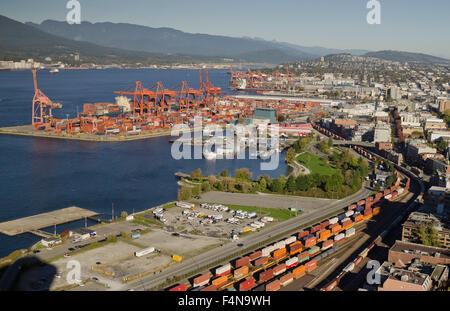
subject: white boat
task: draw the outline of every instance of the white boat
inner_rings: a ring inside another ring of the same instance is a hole
[[[212,160],[216,159],[217,155],[216,153],[208,151],[209,150],[205,150],[203,154],[204,154],[204,157],[208,160]]]
[[[59,69],[57,68],[52,68],[52,70],[51,68],[49,72],[52,74],[58,73],[59,71]]]

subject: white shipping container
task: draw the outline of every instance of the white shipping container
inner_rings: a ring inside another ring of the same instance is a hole
[[[274,272],[273,274],[274,276],[284,273],[286,270],[286,268],[283,268],[283,269],[277,272]]]
[[[289,259],[285,262],[286,266],[290,266],[298,262],[298,257],[294,256],[293,258]]]
[[[390,194],[387,195],[383,197],[388,200],[391,199],[392,195]]]
[[[351,228],[347,230],[346,229],[345,236],[345,237],[349,237],[355,234],[355,228]]]
[[[344,233],[341,233],[339,234],[334,237],[334,241],[338,241],[342,240],[345,236]]]
[[[330,224],[336,224],[338,222],[338,218],[336,217],[329,219]]]
[[[150,247],[136,252],[133,254],[137,257],[139,257],[147,255],[154,252],[155,250],[155,248],[154,247]]]
[[[398,194],[402,194],[404,192],[404,188],[400,188],[397,190]]]
[[[296,237],[294,236],[292,236],[290,237],[285,240],[285,244],[290,244],[296,241]]]
[[[351,211],[348,211],[345,213],[347,217],[349,217],[353,215],[354,214],[354,210],[349,210]]]
[[[342,218],[341,223],[345,223],[343,222],[347,221],[351,219],[347,217],[343,219]]]
[[[282,286],[286,286],[292,282],[293,282],[293,277],[292,277],[287,280],[279,284]]]
[[[227,264],[223,266],[216,269],[216,275],[219,275],[231,270],[231,264]]]
[[[265,247],[267,248],[262,249],[262,256],[264,257],[269,256],[271,252],[270,247]]]

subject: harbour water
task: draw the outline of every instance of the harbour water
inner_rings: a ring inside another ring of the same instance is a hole
[[[116,215],[123,211],[136,212],[176,199],[178,187],[174,173],[179,171],[189,173],[198,168],[205,174],[217,174],[226,168],[231,174],[237,168],[248,167],[255,177],[264,173],[274,177],[286,173],[285,154],[281,155],[278,169],[271,171],[260,171],[260,160],[176,160],[171,157],[170,137],[161,137],[125,142],[103,143],[20,136],[0,135],[0,222],[6,221],[54,210],[74,205],[100,213],[110,214],[113,202]],[[199,88],[198,70],[171,70],[141,69],[139,70],[99,70],[61,71],[53,76],[47,71],[38,71],[38,87],[52,100],[63,104],[61,111],[55,111],[54,115],[58,117],[75,116],[77,112],[82,110],[83,103],[102,102],[114,102],[114,91],[122,90],[140,80],[144,86],[150,87],[160,80],[169,89],[184,80],[193,88]],[[0,127],[29,124],[31,120],[31,103],[34,92],[31,71],[12,71],[0,73]],[[0,234],[0,257],[5,256],[16,249],[28,247],[40,239],[29,234],[9,237]],[[229,93],[228,85],[229,77],[226,70],[209,70],[210,81]],[[84,225],[84,219],[70,224],[57,226],[58,234],[66,229]],[[45,229],[52,232],[53,228]]]

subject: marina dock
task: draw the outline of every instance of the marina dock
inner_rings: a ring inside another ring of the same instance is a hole
[[[0,223],[0,233],[10,236],[13,236],[24,233],[30,233],[35,234],[41,232],[39,229],[46,228],[55,225],[57,225],[93,216],[98,214],[98,213],[85,209],[73,206],[71,207],[65,208],[50,212],[22,218],[15,220]]]

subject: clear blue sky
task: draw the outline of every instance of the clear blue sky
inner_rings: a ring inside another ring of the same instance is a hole
[[[247,36],[287,42],[308,46],[320,46],[343,49],[355,48],[373,50],[390,49],[426,53],[450,58],[450,0],[381,0],[381,25],[369,25],[366,21],[368,0],[238,0],[108,0],[79,0],[81,4],[81,17],[83,21],[98,22],[103,21],[131,23],[154,27],[172,27],[186,32],[215,34],[238,37]],[[27,21],[40,22],[46,19],[65,20],[67,0],[0,0],[0,14],[23,22]]]

